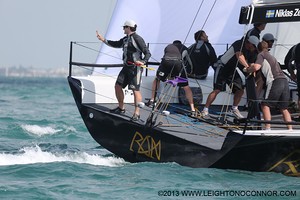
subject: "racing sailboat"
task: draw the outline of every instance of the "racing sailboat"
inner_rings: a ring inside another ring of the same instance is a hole
[[[68,81],[81,116],[91,136],[103,147],[129,162],[175,162],[181,165],[193,167],[231,169],[278,172],[292,176],[300,176],[300,123],[292,122],[294,130],[287,131],[286,124],[277,117],[273,115],[272,131],[264,131],[261,127],[265,121],[247,118],[238,121],[231,115],[224,111],[224,104],[230,104],[231,91],[223,92],[212,105],[215,115],[208,119],[200,117],[191,117],[185,104],[181,89],[169,83],[161,83],[159,94],[160,101],[152,108],[141,106],[141,120],[137,122],[130,121],[134,109],[133,96],[130,90],[125,89],[126,114],[110,114],[109,109],[116,108],[117,102],[113,89],[117,77],[113,73],[117,67],[121,67],[121,53],[102,46],[96,64],[77,62],[73,60],[73,49],[77,42],[70,42],[70,61]],[[121,14],[123,9],[128,11],[128,7],[139,11],[138,6],[149,8],[149,16],[162,16],[158,22],[151,18],[151,34],[157,39],[152,44],[147,37],[147,33],[141,34],[149,43],[150,50],[153,55],[147,66],[157,67],[165,45],[175,39],[181,39],[185,44],[192,43],[190,33],[186,34],[181,31],[189,29],[183,27],[190,21],[192,25],[196,22],[202,24],[207,33],[213,33],[211,38],[218,42],[221,38],[229,44],[235,40],[240,38],[246,30],[241,24],[250,24],[254,22],[279,22],[298,21],[298,15],[281,21],[283,15],[275,14],[272,21],[267,13],[271,10],[277,13],[296,12],[300,7],[300,1],[290,1],[281,4],[276,1],[227,1],[223,0],[215,1],[190,1],[189,14],[193,11],[198,14],[183,19],[187,12],[182,12],[187,3],[177,0],[170,2],[156,0],[149,3],[138,1],[133,3],[121,1],[117,3],[115,10],[116,15]],[[203,101],[212,89],[212,76],[204,80],[189,80],[190,85],[193,90],[196,104],[201,108]],[[151,91],[151,85],[154,78],[152,71],[146,70],[141,87],[143,97],[150,97]],[[93,68],[93,75],[79,76],[74,73],[73,67]],[[107,34],[112,38],[120,38],[114,29],[108,29]],[[209,32],[209,27],[222,28],[222,31],[215,31],[225,37],[218,37],[213,31]],[[117,20],[113,17],[110,27],[120,27],[122,22]],[[170,30],[164,33],[170,39],[162,38],[159,26]],[[198,15],[205,12],[209,16],[213,13],[218,13],[213,17],[209,18]],[[221,42],[220,48],[216,48],[217,53],[220,54],[225,45]],[[244,97],[242,104],[247,105],[247,99]],[[147,14],[143,8],[143,16]],[[234,24],[229,26],[229,21]],[[194,31],[200,28],[194,27]],[[174,17],[170,14],[175,12]],[[225,10],[229,12],[219,12]],[[147,24],[144,20],[142,24]],[[233,34],[233,29],[237,35]],[[111,69],[111,73],[106,73]]]

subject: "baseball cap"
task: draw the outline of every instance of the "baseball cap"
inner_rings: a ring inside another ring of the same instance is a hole
[[[135,21],[131,20],[127,20],[126,22],[125,20],[124,26],[135,27],[136,24]]]
[[[248,38],[248,42],[249,42],[255,46],[256,47],[257,47],[259,43],[259,39],[255,36],[253,35]]]
[[[274,38],[273,34],[269,33],[266,33],[266,35],[265,33],[262,39],[266,41],[268,41],[275,40],[275,41],[278,39]]]

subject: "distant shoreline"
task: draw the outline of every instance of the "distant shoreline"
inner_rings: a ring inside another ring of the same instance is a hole
[[[69,73],[69,69],[68,67],[54,68],[40,68],[26,67],[21,66],[17,67],[4,67],[0,68],[0,76],[3,77],[67,77]],[[77,69],[76,74],[79,75],[87,75],[85,70],[79,69]]]

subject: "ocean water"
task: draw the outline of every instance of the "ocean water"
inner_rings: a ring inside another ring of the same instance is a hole
[[[14,78],[0,77],[0,199],[121,199],[300,199],[300,178],[289,177],[275,173],[264,173],[215,169],[198,169],[181,166],[175,163],[129,163],[115,156],[97,144],[89,134],[79,114],[68,85],[66,78]]]

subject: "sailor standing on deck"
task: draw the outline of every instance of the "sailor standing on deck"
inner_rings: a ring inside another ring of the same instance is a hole
[[[289,87],[288,82],[284,74],[281,69],[279,64],[275,57],[270,54],[268,50],[268,45],[264,40],[258,44],[259,55],[258,53],[257,60],[249,67],[245,67],[244,71],[251,73],[261,69],[262,73],[266,80],[265,100],[262,101],[261,106],[264,120],[271,121],[271,116],[270,107],[278,106],[283,116],[284,122],[291,122],[291,118],[290,114],[288,110],[289,100]],[[266,130],[270,130],[270,124],[266,124],[265,127]],[[292,125],[287,125],[288,129],[292,131]]]
[[[234,94],[233,101],[233,105],[231,110],[237,119],[244,118],[238,110],[238,106],[244,93],[244,86],[245,84],[243,80],[245,76],[241,70],[245,67],[249,67],[249,63],[252,63],[256,60],[252,60],[256,57],[256,49],[259,39],[255,36],[251,36],[243,43],[243,39],[235,41],[231,46],[220,58],[218,62],[218,66],[215,72],[214,83],[214,89],[207,98],[205,106],[201,114],[204,117],[209,115],[208,109],[215,99],[220,92],[226,90],[226,84],[230,86]]]
[[[115,84],[115,93],[119,104],[120,105],[116,108],[109,111],[113,113],[120,114],[125,113],[124,102],[124,93],[122,89],[128,85],[128,88],[132,90],[134,95],[134,100],[135,108],[134,113],[131,119],[133,121],[138,121],[140,118],[138,103],[142,101],[142,96],[140,90],[140,86],[143,68],[138,66],[144,65],[148,61],[151,56],[150,52],[148,48],[145,43],[144,39],[135,32],[137,27],[136,23],[132,20],[127,20],[124,24],[123,29],[126,36],[117,41],[107,40],[96,31],[97,38],[109,46],[117,48],[123,48],[123,61],[124,65],[118,76],[117,80]],[[144,57],[141,56],[144,54]]]

